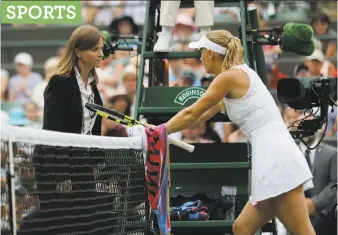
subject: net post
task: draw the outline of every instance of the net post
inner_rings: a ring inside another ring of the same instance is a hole
[[[16,213],[16,209],[15,207],[16,203],[15,192],[15,179],[14,162],[13,143],[9,134],[8,141],[9,159],[8,163],[8,167],[9,171],[7,173],[8,186],[9,188],[8,190],[10,194],[9,197],[9,203],[10,207],[9,214],[9,218],[10,226],[12,230],[12,235],[17,235]]]

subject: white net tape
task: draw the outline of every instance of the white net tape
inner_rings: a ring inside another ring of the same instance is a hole
[[[66,133],[57,132],[25,127],[19,127],[7,125],[1,125],[1,138],[4,140],[8,140],[9,135],[12,142],[23,142],[33,144],[37,144],[53,146],[63,146],[84,147],[91,148],[114,149],[142,149],[142,138],[138,136],[128,137],[111,137],[95,136]]]

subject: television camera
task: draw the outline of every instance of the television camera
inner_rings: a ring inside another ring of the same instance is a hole
[[[300,139],[305,144],[303,138],[311,136],[320,129],[321,129],[324,123],[326,123],[324,132],[317,145],[314,147],[308,149],[315,149],[319,144],[323,138],[327,128],[327,124],[329,108],[330,105],[333,113],[333,106],[337,106],[336,102],[337,98],[337,78],[332,77],[328,78],[327,77],[305,78],[300,79],[292,77],[288,78],[282,79],[278,82],[277,89],[277,95],[280,102],[288,105],[288,106],[297,110],[304,110],[305,117],[294,122],[290,127],[296,127],[296,130],[290,132],[294,139]],[[313,113],[313,108],[318,107],[317,111]],[[320,111],[319,117],[315,117],[315,114]]]

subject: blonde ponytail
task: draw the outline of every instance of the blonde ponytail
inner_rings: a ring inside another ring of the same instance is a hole
[[[227,51],[223,59],[222,68],[222,72],[226,71],[227,70],[236,65],[238,65],[244,63],[243,48],[240,40],[238,37],[234,37],[229,31],[225,30],[214,30],[208,33],[207,33],[206,37],[213,42],[216,43],[221,46],[227,48]]]
[[[243,48],[242,48],[240,39],[236,37],[231,37],[230,39],[226,39],[228,40],[227,47],[227,51],[224,59],[222,65],[222,72],[223,72],[229,69],[233,66],[238,65],[243,63]]]

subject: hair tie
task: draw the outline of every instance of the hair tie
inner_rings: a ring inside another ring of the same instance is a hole
[[[230,43],[233,37],[233,36],[229,38],[228,45]]]

